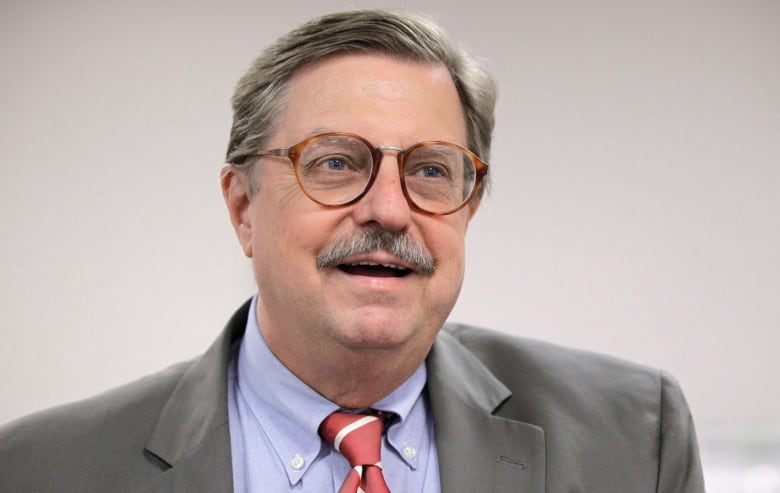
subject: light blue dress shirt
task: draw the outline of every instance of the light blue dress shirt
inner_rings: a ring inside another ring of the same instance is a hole
[[[337,492],[350,468],[348,462],[318,436],[320,421],[340,407],[320,395],[288,370],[268,348],[256,322],[256,295],[252,301],[245,334],[231,362],[228,378],[228,404],[234,487],[235,493],[286,492]],[[382,445],[382,462],[384,475],[391,492],[414,492],[439,493],[440,487],[432,418],[424,391],[427,375],[424,362],[407,381],[389,395],[371,407],[394,413],[397,417],[389,427]]]

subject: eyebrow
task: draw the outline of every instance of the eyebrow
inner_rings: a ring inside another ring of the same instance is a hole
[[[335,130],[330,128],[324,127],[316,127],[312,129],[307,131],[306,131],[302,140],[308,138],[318,135],[326,133],[340,133],[343,131]]]
[[[300,138],[295,142],[299,142],[314,136],[327,133],[350,133],[354,135],[359,135],[365,139],[366,137],[356,133],[347,131],[334,129],[320,126],[321,127],[316,127],[306,130],[302,138]],[[460,143],[456,141],[451,141],[444,139],[424,139],[415,141],[412,145],[426,141],[437,140],[456,144],[468,149],[467,143]],[[373,146],[374,142],[369,141]],[[384,146],[381,143],[380,146]],[[403,147],[408,148],[409,146]]]

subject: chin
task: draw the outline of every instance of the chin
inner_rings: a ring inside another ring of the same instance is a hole
[[[337,337],[341,339],[343,345],[355,350],[394,350],[410,344],[420,336],[420,328],[407,322],[402,322],[395,320],[376,320],[360,319],[347,324],[341,329],[336,329]]]

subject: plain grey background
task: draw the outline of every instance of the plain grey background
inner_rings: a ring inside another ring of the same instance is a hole
[[[775,0],[655,1],[364,1],[138,1],[132,2],[3,0],[0,6],[0,307],[0,423],[57,403],[79,399],[203,352],[235,308],[255,290],[248,261],[241,254],[223,205],[218,180],[231,119],[229,100],[235,83],[261,48],[308,17],[336,10],[370,7],[408,7],[430,13],[467,49],[486,59],[501,85],[491,171],[495,187],[469,229],[466,283],[452,319],[620,356],[667,369],[680,380],[691,404],[703,444],[731,437],[780,437],[779,343],[780,298],[780,2]]]

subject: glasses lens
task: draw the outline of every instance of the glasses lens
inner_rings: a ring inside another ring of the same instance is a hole
[[[305,191],[314,200],[327,205],[338,205],[347,203],[362,193],[369,181],[373,162],[371,150],[361,141],[353,137],[341,135],[324,135],[311,140],[300,153],[296,172]]]
[[[406,158],[404,168],[404,178],[407,191],[410,197],[418,207],[432,213],[445,213],[457,208],[469,199],[475,186],[476,176],[475,164],[469,155],[459,148],[453,145],[441,144],[425,144],[412,149]]]

